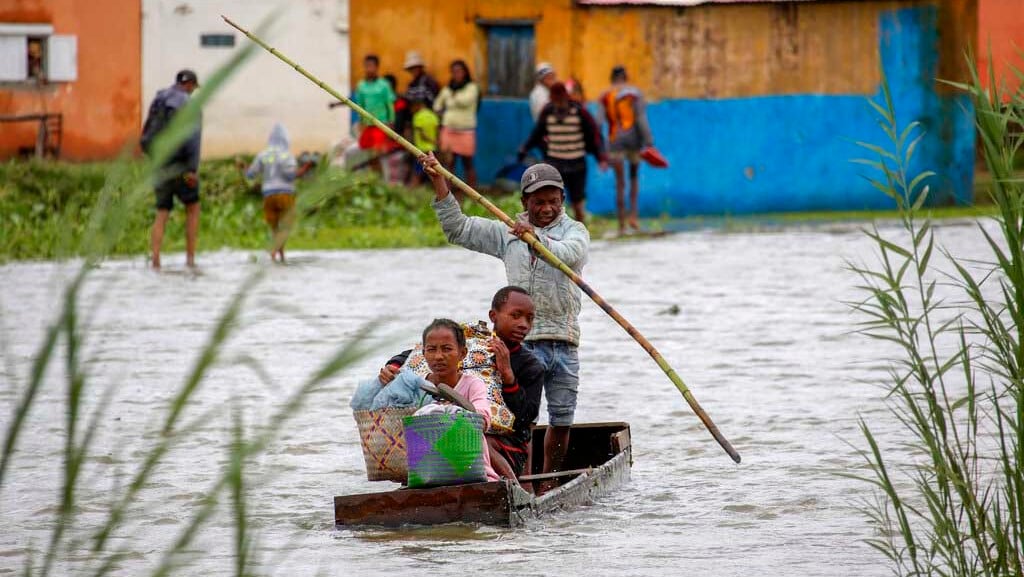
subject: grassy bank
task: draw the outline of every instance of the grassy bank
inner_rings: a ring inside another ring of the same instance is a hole
[[[298,187],[302,217],[288,244],[291,249],[351,249],[443,246],[445,241],[430,206],[431,192],[425,188],[414,190],[383,185],[374,175],[363,173],[354,174],[331,168],[323,168],[309,178],[301,180]],[[115,163],[72,164],[68,163],[12,162],[0,164],[0,260],[43,259],[73,256],[92,213],[108,175],[116,167]],[[231,248],[258,250],[267,246],[268,234],[262,219],[262,200],[258,188],[245,182],[233,162],[226,160],[205,161],[201,167],[202,215],[200,237],[200,250]],[[883,211],[793,213],[729,217],[695,217],[671,221],[660,219],[646,222],[647,227],[657,230],[685,230],[708,227],[730,230],[746,230],[805,223],[896,218],[898,213]],[[123,233],[113,248],[114,255],[145,255],[148,251],[149,228],[153,217],[152,198],[136,199]],[[166,251],[179,251],[184,249],[184,215],[182,210],[174,210],[165,241]],[[992,213],[993,207],[934,208],[933,218],[973,217]],[[593,218],[589,224],[593,237],[600,238],[615,230],[613,219]],[[491,198],[508,213],[521,211],[517,197],[502,195]],[[484,210],[473,203],[465,204],[469,214],[486,215]],[[141,174],[142,164],[128,163],[127,170]]]
[[[431,193],[426,189],[413,190],[383,185],[373,174],[352,174],[326,167],[313,176],[298,183],[302,217],[288,244],[292,248],[381,248],[443,245],[445,241],[430,207]],[[67,247],[77,247],[113,163],[76,164],[31,162],[0,163],[0,259],[59,258],[75,253]],[[262,220],[262,200],[258,188],[246,183],[232,161],[205,161],[200,168],[202,203],[200,242],[202,251],[227,247],[258,250],[267,244],[267,230]],[[118,255],[146,254],[153,211],[150,199],[136,200],[124,233],[112,251]],[[175,210],[165,240],[165,251],[183,250],[184,211]],[[506,211],[516,211],[519,201],[507,195],[493,199]],[[483,215],[482,209],[472,205],[466,212]],[[142,165],[129,165],[129,170],[143,171]]]

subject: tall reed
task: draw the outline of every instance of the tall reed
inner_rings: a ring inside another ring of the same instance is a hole
[[[67,248],[67,253],[83,257],[63,290],[59,310],[35,352],[27,378],[18,388],[18,398],[12,407],[0,407],[8,412],[0,457],[0,491],[10,491],[18,483],[32,482],[18,477],[14,464],[20,458],[19,441],[28,433],[30,413],[40,409],[42,389],[59,385],[52,377],[57,364],[63,362],[64,414],[63,452],[59,464],[62,475],[53,518],[44,520],[50,535],[43,549],[26,547],[20,574],[30,577],[69,573],[98,576],[112,574],[129,555],[152,555],[150,544],[116,545],[114,537],[123,534],[141,504],[155,498],[147,488],[156,479],[169,454],[207,420],[209,413],[195,414],[192,401],[210,381],[210,370],[224,362],[223,351],[243,315],[246,300],[263,275],[259,269],[246,278],[211,328],[181,386],[174,392],[159,418],[154,441],[136,463],[125,485],[117,488],[98,524],[81,517],[81,493],[88,488],[82,473],[86,462],[97,456],[97,436],[108,421],[116,385],[95,383],[83,366],[91,359],[83,358],[89,335],[81,320],[91,305],[82,295],[96,264],[108,255],[127,230],[126,224],[151,196],[151,184],[165,162],[191,132],[202,108],[252,55],[251,45],[235,53],[228,63],[216,71],[156,140],[152,156],[140,170],[138,163],[124,160],[114,165],[107,178],[97,207],[93,209],[81,243]],[[188,512],[180,531],[157,557],[151,575],[182,574],[199,537],[222,502],[227,500],[236,535],[232,571],[239,576],[254,574],[253,533],[246,503],[249,487],[245,466],[274,442],[311,394],[363,355],[358,345],[340,347],[316,369],[262,423],[236,408],[226,464],[203,491],[204,498]],[[258,374],[267,373],[256,359],[243,360]]]
[[[1013,161],[1024,140],[1019,128],[1024,120],[1024,100],[1021,93],[1006,95],[992,76],[985,89],[970,58],[971,81],[954,85],[970,97],[987,167],[993,177],[990,193],[999,213],[990,222],[979,222],[978,232],[986,238],[990,259],[981,263],[959,259],[937,243],[931,221],[918,212],[928,193],[927,182],[932,173],[908,174],[908,167],[922,130],[915,122],[900,128],[887,89],[883,90],[883,103],[872,102],[892,149],[863,144],[874,158],[859,161],[872,169],[871,183],[894,200],[899,209],[901,230],[884,234],[875,228],[865,232],[876,244],[877,265],[851,264],[867,296],[851,306],[866,318],[859,329],[864,335],[893,344],[898,352],[890,360],[888,406],[906,442],[886,446],[876,435],[877,424],[860,421],[867,446],[862,452],[871,473],[861,478],[875,487],[876,500],[865,510],[877,533],[868,543],[884,555],[897,575],[990,576],[1021,575],[1024,550],[1024,473],[1021,469],[1024,434],[1024,253],[1024,183],[1013,173]],[[940,253],[950,270],[938,270],[932,260]]]

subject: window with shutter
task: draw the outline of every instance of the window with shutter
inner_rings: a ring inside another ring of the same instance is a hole
[[[68,82],[77,80],[77,37],[72,35],[52,35],[47,39],[46,56],[47,60],[46,69],[47,80],[51,82]]]
[[[487,37],[487,91],[490,96],[523,97],[528,95],[533,84],[533,73],[535,48],[534,29],[533,25],[488,25],[486,29]]]
[[[28,79],[28,68],[27,37],[15,35],[0,35],[0,82],[22,82]]]

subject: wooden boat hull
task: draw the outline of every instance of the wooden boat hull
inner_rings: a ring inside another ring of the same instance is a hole
[[[429,525],[459,522],[478,523],[497,526],[514,527],[533,517],[591,502],[594,498],[618,488],[629,480],[631,461],[631,443],[628,423],[596,423],[574,425],[565,469],[586,469],[540,497],[536,497],[508,480],[422,489],[401,489],[375,493],[341,496],[334,498],[336,526],[374,526]],[[534,432],[533,449],[541,454],[546,427],[537,427]],[[539,473],[540,464],[535,462],[534,471]]]

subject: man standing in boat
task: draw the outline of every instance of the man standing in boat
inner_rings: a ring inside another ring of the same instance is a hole
[[[435,189],[434,210],[449,242],[501,259],[505,266],[508,283],[526,289],[532,297],[536,310],[533,327],[523,344],[538,358],[544,369],[544,388],[550,427],[544,443],[544,473],[562,470],[577,401],[579,378],[578,346],[580,333],[578,318],[581,306],[581,291],[566,275],[534,254],[522,237],[527,232],[533,233],[554,254],[579,275],[588,259],[590,236],[585,226],[564,213],[564,182],[558,170],[547,164],[536,164],[527,169],[521,180],[522,203],[524,210],[511,230],[500,221],[478,217],[467,217],[450,191],[446,180],[436,169],[438,162],[431,154],[419,158]]]

